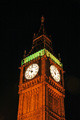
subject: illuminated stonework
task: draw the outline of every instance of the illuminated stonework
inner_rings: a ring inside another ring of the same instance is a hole
[[[41,26],[38,34],[34,34],[33,45],[32,49],[31,50],[28,55],[27,57],[26,52],[25,50],[24,58],[21,62],[21,66],[19,67],[20,71],[19,89],[18,94],[19,94],[19,98],[18,111],[17,120],[65,120],[65,116],[64,99],[65,95],[64,82],[64,72],[62,63],[55,57],[53,53],[52,44],[50,38],[47,37],[44,28],[44,17],[42,17],[41,20]]]
[[[25,58],[21,61],[21,65],[25,64],[25,63],[29,62],[34,59],[38,57],[42,57],[43,55],[47,55],[46,56],[51,58],[52,60],[53,61],[61,67],[63,66],[61,62],[53,55],[47,50],[45,48],[41,50]]]

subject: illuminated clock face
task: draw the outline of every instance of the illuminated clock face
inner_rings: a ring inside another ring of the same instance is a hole
[[[27,79],[31,79],[35,77],[39,70],[39,65],[35,63],[31,65],[26,69],[25,74],[25,78]]]
[[[60,80],[60,74],[57,68],[53,65],[51,65],[50,68],[50,72],[53,78],[56,82],[59,82]]]

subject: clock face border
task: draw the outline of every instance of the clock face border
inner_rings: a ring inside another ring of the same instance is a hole
[[[40,67],[39,69],[39,64],[35,63],[33,63],[29,65],[26,69],[24,75],[26,80],[31,80],[38,74]]]
[[[50,67],[50,72],[51,76],[56,82],[60,82],[61,78],[61,76],[59,71],[57,67],[53,64],[51,64]]]

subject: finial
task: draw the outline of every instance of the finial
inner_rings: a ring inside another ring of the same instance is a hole
[[[35,38],[35,34],[34,32],[34,36]]]
[[[24,50],[24,54],[26,55],[26,50]]]
[[[33,39],[34,39],[36,34],[34,32]]]
[[[60,63],[61,61],[60,52],[59,54],[58,52],[58,56]]]
[[[43,24],[44,23],[44,19],[45,19],[43,15],[41,18],[41,23]]]
[[[26,55],[26,50],[24,50],[24,54],[23,56],[25,59]]]

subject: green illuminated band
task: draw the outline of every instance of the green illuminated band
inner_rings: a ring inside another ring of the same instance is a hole
[[[34,59],[40,56],[42,57],[43,55],[47,55],[46,56],[51,58],[52,62],[53,61],[61,67],[63,67],[62,63],[54,56],[47,50],[45,48],[43,49],[42,49],[39,51],[25,58],[21,61],[21,65],[25,64],[25,63],[29,62]]]

